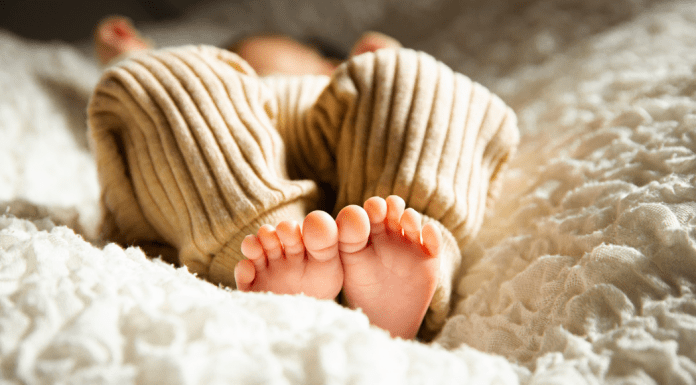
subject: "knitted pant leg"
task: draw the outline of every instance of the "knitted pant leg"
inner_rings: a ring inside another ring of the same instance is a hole
[[[300,220],[316,205],[316,185],[309,181],[290,181],[286,170],[285,147],[273,124],[276,106],[269,90],[260,83],[250,67],[234,54],[212,47],[185,47],[136,55],[107,70],[98,84],[87,109],[93,149],[96,156],[105,209],[125,241],[162,240],[178,249],[179,260],[192,271],[214,282],[234,287],[233,267],[242,257],[240,247],[242,239],[263,224],[288,219]]]
[[[294,176],[315,180],[322,180],[321,175],[326,175],[330,171],[322,169],[321,165],[331,166],[334,162],[324,159],[319,159],[310,154],[314,149],[326,147],[325,143],[312,141],[321,137],[319,136],[306,136],[311,133],[301,127],[306,127],[308,118],[307,111],[315,105],[319,96],[329,83],[330,77],[322,75],[306,75],[302,76],[269,76],[261,78],[262,82],[272,90],[277,102],[276,127],[287,146],[288,150],[287,155],[290,166],[290,171]],[[318,154],[327,154],[324,150]],[[301,143],[303,147],[296,146]],[[306,162],[309,156],[310,162]]]
[[[445,242],[440,282],[426,319],[426,329],[436,330],[441,327],[448,312],[453,275],[460,264],[461,250],[481,227],[487,202],[495,195],[497,178],[509,157],[513,154],[519,139],[515,114],[498,98],[482,86],[455,72],[425,53],[403,49],[399,50],[383,50],[358,56],[340,66],[314,106],[300,119],[295,119],[298,133],[284,136],[303,172],[333,185],[338,193],[335,212],[350,204],[361,204],[371,196],[399,195],[412,207],[426,216],[426,220],[435,222],[443,231]]]

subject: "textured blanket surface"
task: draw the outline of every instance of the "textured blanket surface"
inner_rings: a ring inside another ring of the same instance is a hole
[[[135,383],[188,384],[221,383],[239,384],[416,383],[463,383],[467,381],[513,383],[515,376],[509,364],[501,358],[487,355],[470,348],[458,349],[456,353],[408,341],[390,339],[386,332],[371,328],[365,315],[347,310],[330,301],[318,301],[308,297],[242,293],[221,289],[195,277],[183,269],[176,270],[163,262],[148,260],[138,248],[122,249],[112,244],[97,250],[64,226],[45,231],[51,224],[34,224],[18,219],[2,218],[0,222],[0,245],[2,249],[1,346],[3,378],[34,384],[50,383],[121,384]]]
[[[404,43],[427,51],[492,89],[517,111],[522,137],[518,153],[503,177],[501,195],[463,259],[464,268],[455,283],[456,307],[440,336],[430,345],[390,339],[385,332],[370,327],[365,315],[310,298],[241,293],[218,288],[159,261],[149,260],[138,250],[93,242],[98,195],[96,177],[84,136],[86,99],[100,72],[78,49],[60,44],[37,44],[0,32],[0,199],[10,212],[0,218],[0,378],[7,383],[366,383],[525,383],[617,383],[696,384],[696,7],[695,3],[634,1],[533,1],[526,4],[475,2],[457,8],[445,0],[416,3],[377,2],[347,10],[342,23],[334,16],[312,17],[310,0],[289,7],[269,1],[275,11],[292,21],[283,24],[275,13],[266,21],[287,32],[325,34],[340,44],[352,40],[351,31],[368,28],[395,8],[403,23],[450,9],[452,16],[436,25],[416,24]],[[245,15],[208,8],[193,17],[199,30],[210,23],[192,42],[211,43],[221,24]],[[175,25],[152,26],[151,33],[163,45]],[[330,27],[347,26],[340,38],[327,32]]]

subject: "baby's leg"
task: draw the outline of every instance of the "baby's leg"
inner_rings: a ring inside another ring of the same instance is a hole
[[[352,205],[342,209],[337,218],[339,249],[344,271],[343,291],[349,307],[362,309],[373,324],[389,331],[392,336],[410,339],[416,336],[435,291],[439,269],[442,238],[440,231],[432,224],[421,225],[421,215],[412,209],[405,210],[404,200],[396,196],[390,196],[386,200],[376,197],[368,199],[362,208]]]
[[[322,299],[334,299],[340,291],[343,281],[343,271],[338,252],[338,233],[336,224],[329,214],[317,210],[309,214],[304,220],[302,230],[297,222],[282,221],[275,229],[269,225],[262,226],[255,235],[246,236],[242,244],[242,253],[249,259],[238,262],[234,273],[238,289],[245,291],[267,291],[279,294],[303,294]]]

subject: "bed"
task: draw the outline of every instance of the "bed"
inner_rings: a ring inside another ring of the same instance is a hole
[[[393,339],[384,331],[370,326],[364,314],[307,297],[238,292],[217,287],[134,248],[123,248],[98,238],[99,192],[94,162],[86,139],[85,105],[101,71],[84,44],[39,43],[0,30],[0,248],[0,383],[179,384],[216,383],[249,384],[518,384],[693,384],[696,374],[696,3],[671,1],[586,1],[556,0],[516,1],[336,2],[331,8],[317,0],[290,2],[268,0],[252,3],[210,3],[189,12],[184,20],[141,26],[159,46],[194,43],[213,44],[268,28],[297,36],[320,36],[343,50],[364,30],[378,28],[399,38],[406,46],[427,51],[497,93],[517,112],[522,142],[502,179],[502,195],[488,211],[481,232],[468,246],[456,282],[451,314],[441,333],[430,343]]]

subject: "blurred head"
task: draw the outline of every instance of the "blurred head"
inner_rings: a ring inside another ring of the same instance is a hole
[[[336,67],[335,63],[323,56],[317,49],[301,43],[287,36],[266,34],[247,37],[227,49],[237,54],[249,63],[260,76],[276,74],[295,75],[315,74],[320,75],[330,75]]]

